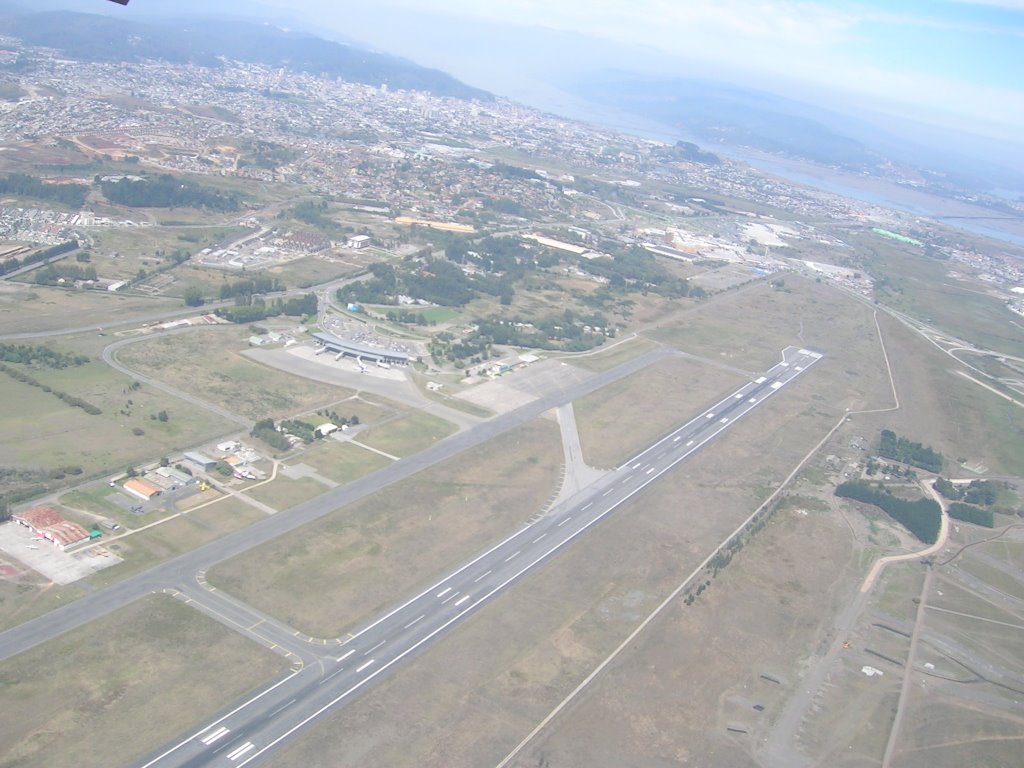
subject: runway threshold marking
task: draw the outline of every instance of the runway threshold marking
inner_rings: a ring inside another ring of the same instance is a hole
[[[206,745],[210,745],[225,736],[230,730],[226,727],[222,727],[220,728],[201,739],[202,743]]]

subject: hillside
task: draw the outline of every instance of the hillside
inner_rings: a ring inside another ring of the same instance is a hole
[[[69,57],[85,61],[116,61],[135,62],[151,59],[213,67],[222,66],[222,59],[254,63],[341,78],[348,81],[374,85],[387,84],[390,88],[426,91],[436,95],[467,99],[492,100],[493,96],[485,91],[471,87],[438,70],[421,67],[401,58],[370,52],[310,35],[287,31],[271,25],[237,21],[201,20],[177,20],[158,25],[141,23],[91,14],[55,11],[11,16],[0,19],[0,32],[19,38],[29,45],[53,48]]]

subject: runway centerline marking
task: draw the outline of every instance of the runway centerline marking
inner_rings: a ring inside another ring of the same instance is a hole
[[[569,522],[572,518],[568,517],[559,523],[557,527],[560,527],[564,525]]]
[[[296,702],[297,700],[295,697],[288,702],[272,712],[267,716],[267,720],[272,718]]]
[[[520,554],[521,551],[516,552],[505,559],[505,563],[510,561]],[[460,603],[456,603],[457,606]]]
[[[420,616],[404,626],[403,629],[407,629],[411,627],[417,623],[425,617],[425,615],[420,615]]]
[[[489,575],[493,572],[492,570],[488,570],[488,571],[481,575],[475,579],[474,578],[474,583],[477,583],[488,575]]]
[[[382,646],[386,643],[386,640],[383,640],[372,648],[367,651],[363,654],[364,658],[367,654],[368,655]]]
[[[540,541],[545,537],[547,536],[547,533],[543,533],[545,534],[542,534],[532,541],[532,543],[536,543]]]

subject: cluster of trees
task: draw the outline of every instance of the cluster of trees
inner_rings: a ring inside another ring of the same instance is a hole
[[[966,504],[959,502],[954,502],[949,505],[948,512],[950,517],[970,523],[989,528],[994,528],[994,514],[992,510]]]
[[[237,195],[203,187],[193,182],[175,177],[169,174],[160,175],[141,180],[123,178],[116,181],[101,181],[101,189],[104,195],[110,202],[131,207],[148,207],[163,208],[192,207],[224,212],[238,211],[241,204]]]
[[[57,285],[61,283],[80,280],[85,281],[95,281],[97,277],[97,272],[94,266],[80,266],[76,264],[48,264],[34,271],[33,282],[39,285]]]
[[[343,227],[337,222],[325,215],[329,208],[326,201],[315,202],[311,201],[304,201],[278,214],[279,219],[292,218],[329,233],[340,233],[351,228]]]
[[[403,309],[397,310],[387,310],[386,317],[389,321],[413,325],[425,326],[435,324],[432,322],[428,321],[422,313]]]
[[[688,280],[672,277],[650,252],[637,246],[633,246],[627,249],[620,250],[611,257],[603,257],[592,259],[581,259],[578,264],[579,268],[588,273],[607,278],[611,288],[623,291],[631,291],[635,290],[652,292],[672,298],[690,297],[701,298],[706,295],[704,290],[698,286],[691,285]],[[615,250],[613,246],[605,250]]]
[[[6,274],[26,265],[43,262],[79,248],[78,240],[72,239],[36,252],[21,259],[11,257],[0,262],[0,275]]]
[[[250,297],[246,299],[238,298],[239,303],[234,306],[217,308],[214,313],[232,322],[241,324],[257,322],[272,317],[283,315],[300,317],[317,314],[317,299],[315,293],[308,293],[301,296],[286,299],[278,298],[269,304],[260,296]]]
[[[291,445],[284,434],[276,429],[274,420],[270,418],[265,418],[256,422],[250,434],[253,437],[261,440],[277,450],[286,451],[290,449]]]
[[[0,371],[18,381],[38,388],[45,392],[52,394],[69,405],[80,408],[90,415],[98,415],[103,412],[96,406],[78,397],[62,391],[53,389],[48,385],[42,383],[34,378],[3,363],[0,363]]]
[[[941,471],[943,466],[943,456],[931,448],[897,435],[891,430],[885,429],[881,431],[879,453],[882,457],[902,462],[928,471],[937,473]]]
[[[16,173],[0,176],[0,195],[11,195],[19,197],[28,197],[57,203],[72,208],[82,208],[90,188],[86,185],[70,183],[58,184],[47,184],[37,178],[23,174]]]
[[[247,297],[286,290],[286,286],[279,278],[268,276],[259,276],[253,278],[225,283],[220,286],[220,298],[224,300],[232,298]]]
[[[56,351],[42,345],[28,345],[0,344],[0,360],[27,365],[36,365],[49,368],[60,369],[72,366],[78,366],[86,364],[89,360],[88,356],[68,354]]]
[[[843,482],[836,488],[835,495],[844,498],[850,498],[879,507],[891,517],[906,527],[918,538],[925,543],[932,544],[937,540],[941,524],[941,507],[932,499],[905,500],[894,495],[880,484],[874,485],[862,480]]]
[[[327,419],[332,423],[338,426],[354,426],[360,424],[360,419],[356,414],[349,417],[340,416],[336,411],[324,409],[326,410],[317,411],[317,413]]]
[[[997,502],[999,487],[994,481],[974,480],[966,486],[954,484],[950,481],[939,476],[933,484],[934,489],[945,498],[954,501],[962,501],[970,504],[990,506]]]
[[[495,317],[474,320],[478,330],[473,334],[484,338],[490,343],[519,346],[551,350],[574,351],[586,351],[604,343],[607,320],[603,315],[597,314],[577,317],[572,310],[566,309],[561,316],[551,316],[533,321],[532,326],[515,320]],[[583,326],[590,326],[592,330],[588,333]]]

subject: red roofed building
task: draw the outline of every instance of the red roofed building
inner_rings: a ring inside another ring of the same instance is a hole
[[[89,533],[79,524],[65,520],[56,510],[48,507],[40,506],[28,510],[24,512],[12,514],[11,519],[54,543],[62,550],[91,539]]]

